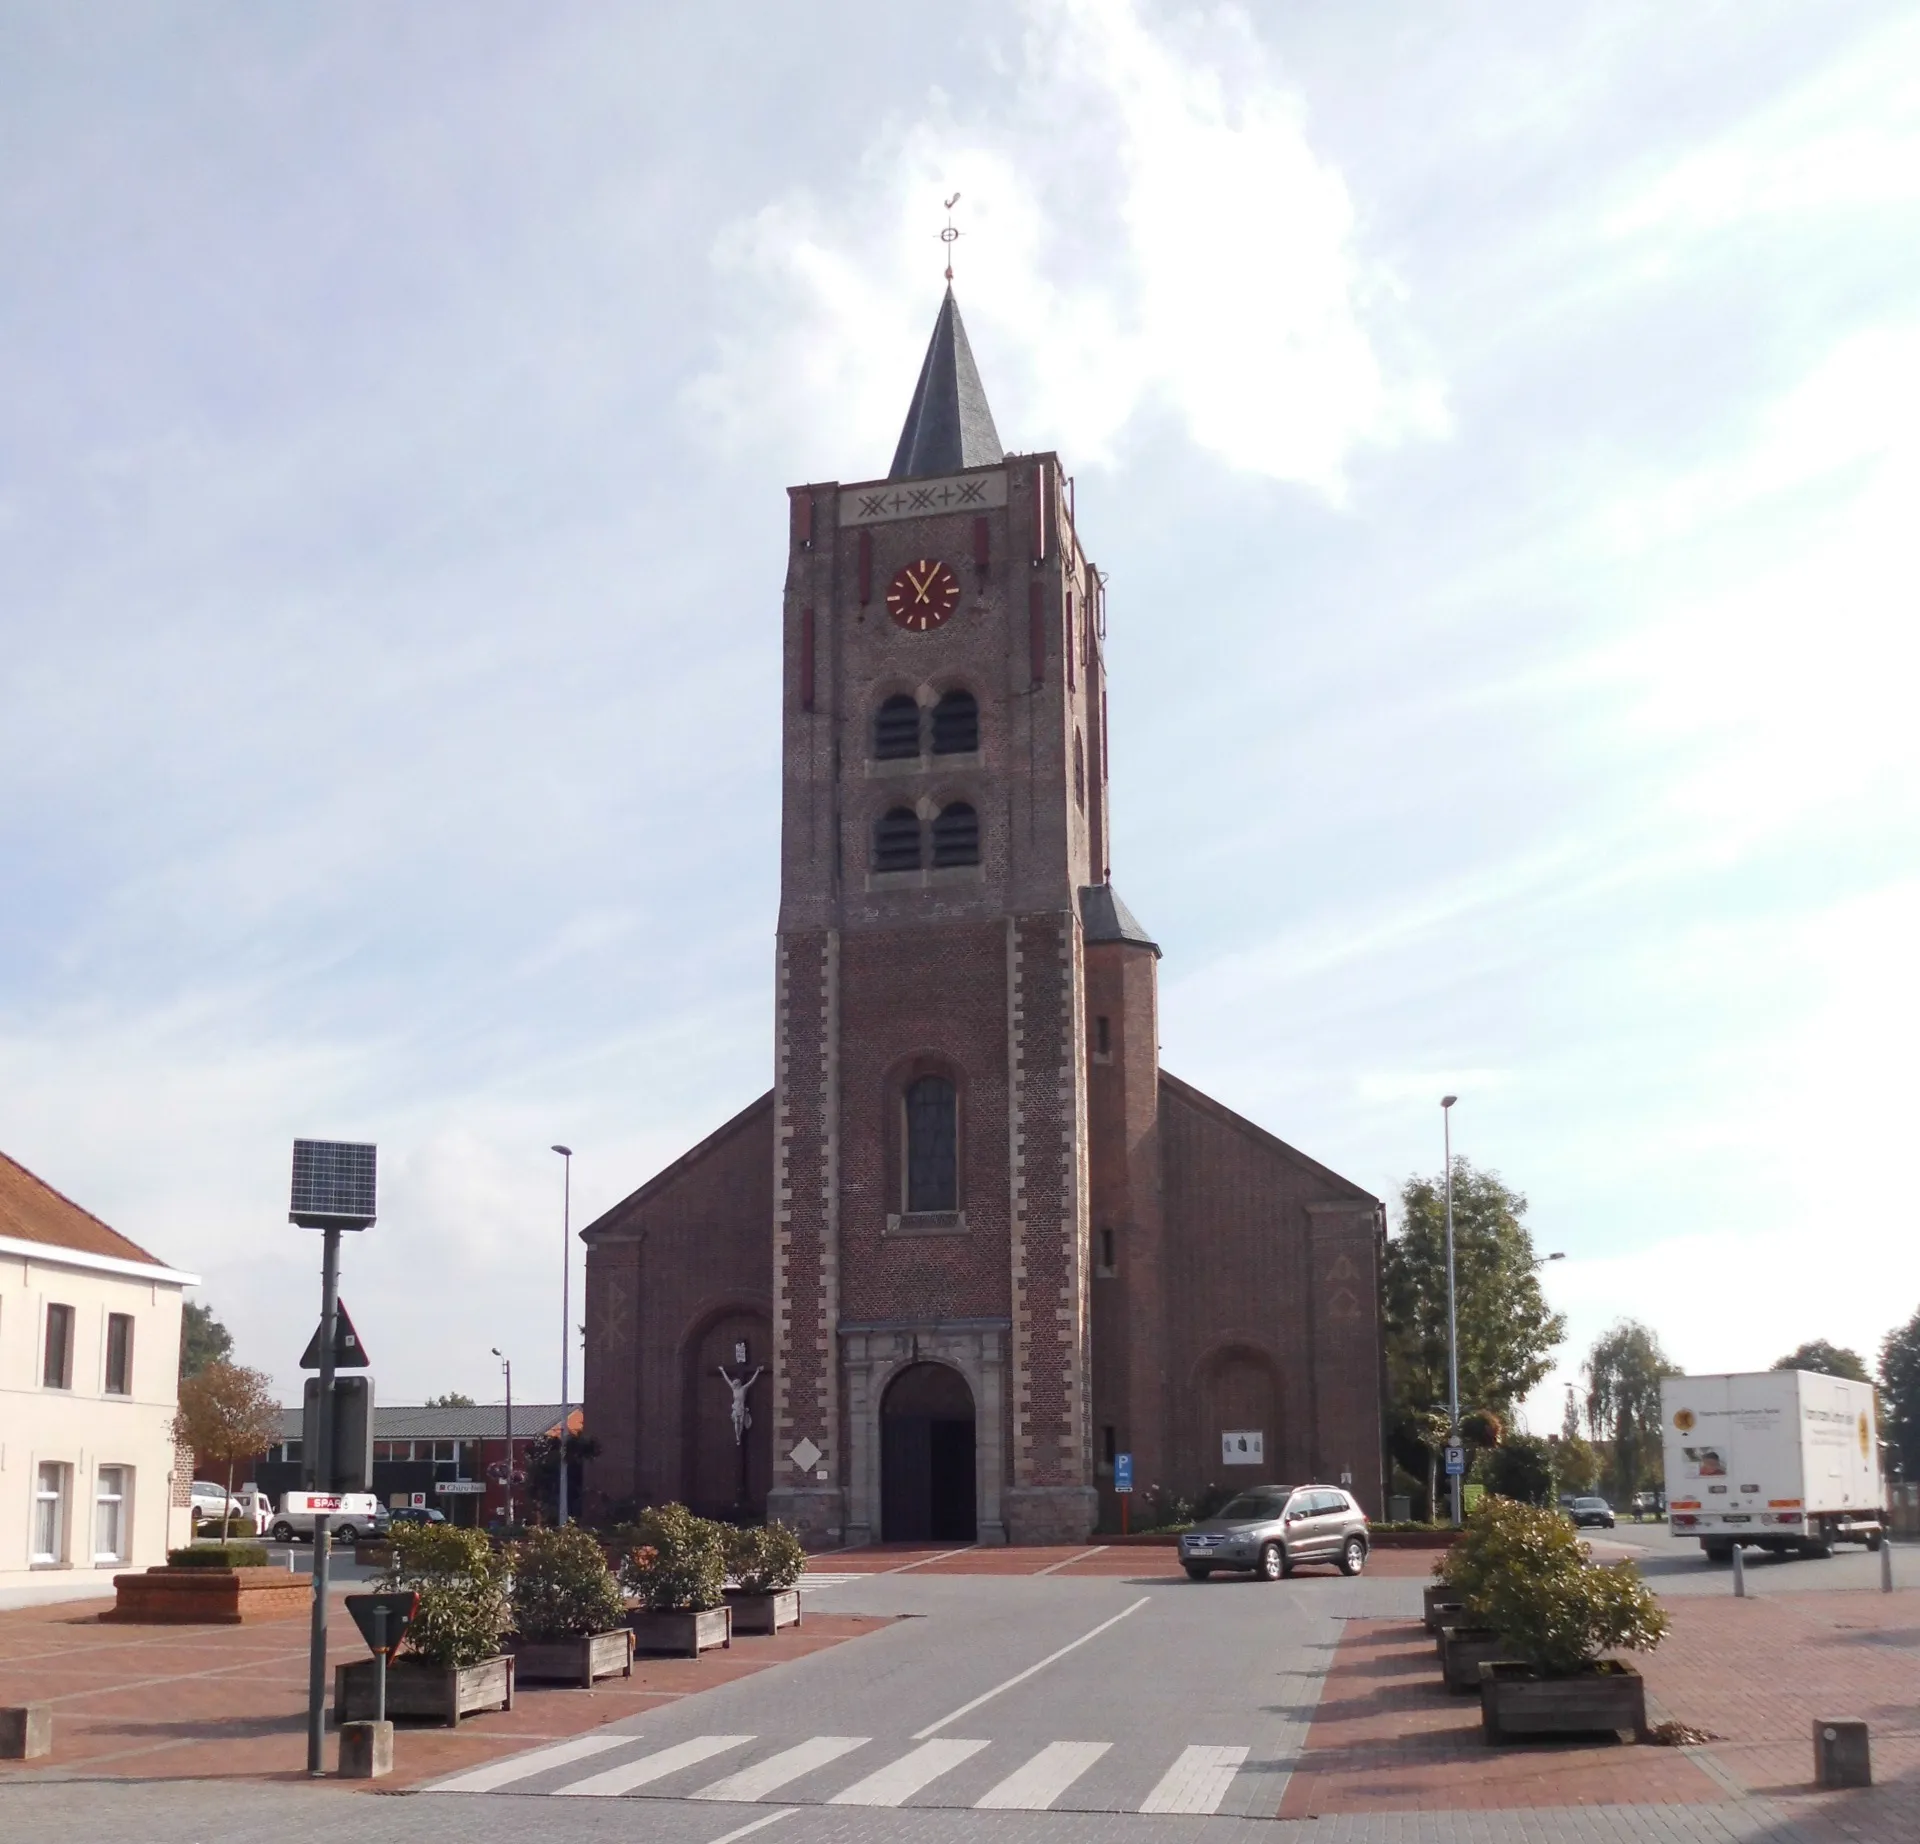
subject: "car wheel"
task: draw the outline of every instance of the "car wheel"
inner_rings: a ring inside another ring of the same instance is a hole
[[[1278,1543],[1270,1542],[1263,1546],[1260,1552],[1256,1573],[1259,1579],[1270,1582],[1280,1580],[1291,1572],[1282,1546]]]
[[[1360,1575],[1364,1569],[1367,1553],[1365,1544],[1361,1538],[1355,1536],[1347,1539],[1342,1551],[1339,1565],[1342,1573],[1350,1577]]]
[[[295,1539],[295,1533],[291,1525],[283,1521],[272,1526],[272,1534],[274,1541],[282,1543],[292,1543]]]
[[[1710,1564],[1725,1564],[1731,1561],[1733,1545],[1729,1542],[1715,1542],[1703,1544],[1703,1548],[1706,1559]]]
[[[340,1526],[334,1534],[336,1542],[351,1545],[358,1541],[358,1532],[356,1526],[350,1523]]]
[[[1209,1579],[1212,1571],[1208,1565],[1184,1564],[1185,1573],[1190,1580],[1198,1582],[1203,1582]]]

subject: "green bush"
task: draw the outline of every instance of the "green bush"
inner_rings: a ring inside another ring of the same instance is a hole
[[[625,1617],[625,1602],[597,1538],[577,1524],[561,1528],[540,1528],[529,1532],[511,1551],[512,1582],[510,1596],[515,1631],[526,1640],[545,1640],[584,1636],[620,1627]]]
[[[1551,1507],[1555,1504],[1556,1486],[1553,1451],[1548,1441],[1536,1436],[1512,1434],[1481,1458],[1479,1475],[1489,1492],[1530,1505]]]
[[[223,1544],[217,1542],[197,1543],[190,1547],[170,1550],[167,1558],[169,1566],[225,1569],[269,1566],[270,1558],[267,1549],[258,1543],[237,1541]]]
[[[622,1560],[620,1581],[652,1611],[699,1611],[721,1606],[728,1568],[721,1527],[697,1517],[680,1504],[670,1504],[645,1510],[632,1528],[638,1543]]]
[[[744,1592],[762,1594],[792,1588],[800,1579],[805,1567],[806,1551],[796,1531],[778,1521],[759,1527],[728,1528],[723,1536],[727,1573]]]
[[[391,1532],[393,1557],[379,1584],[384,1591],[413,1591],[419,1596],[419,1607],[401,1650],[437,1666],[466,1666],[497,1655],[510,1618],[506,1587],[510,1564],[508,1553],[496,1549],[483,1531],[446,1525],[400,1525]]]

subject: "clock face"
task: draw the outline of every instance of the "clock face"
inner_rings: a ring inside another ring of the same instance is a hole
[[[938,627],[954,612],[961,595],[961,586],[953,571],[942,561],[922,559],[903,567],[894,577],[886,593],[886,605],[893,620],[908,631],[925,632]]]

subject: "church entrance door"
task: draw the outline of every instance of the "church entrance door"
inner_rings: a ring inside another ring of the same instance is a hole
[[[888,1541],[976,1541],[974,1400],[964,1377],[948,1365],[926,1362],[909,1365],[890,1384],[882,1403],[882,1474],[881,1537]]]

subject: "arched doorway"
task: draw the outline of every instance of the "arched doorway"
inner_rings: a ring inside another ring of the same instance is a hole
[[[968,1384],[960,1372],[944,1364],[925,1362],[908,1365],[890,1383],[882,1402],[882,1537],[889,1541],[949,1540],[976,1541],[974,1402]]]

